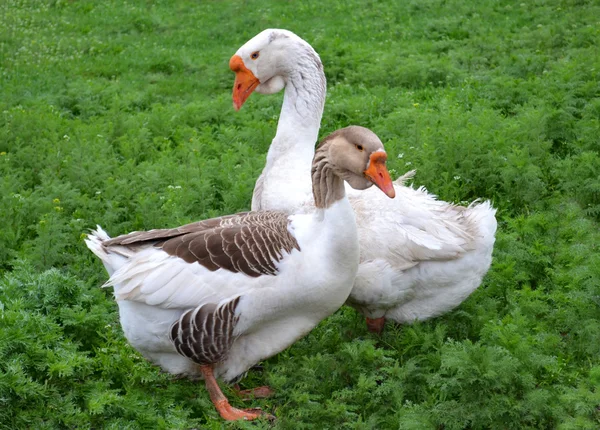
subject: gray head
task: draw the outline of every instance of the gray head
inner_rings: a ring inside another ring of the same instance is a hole
[[[387,154],[381,141],[376,134],[366,128],[358,126],[350,126],[338,130],[324,138],[318,146],[315,155],[315,160],[324,156],[335,173],[347,182],[351,187],[361,190],[366,189],[374,184],[392,199],[395,195],[394,187],[386,167]]]

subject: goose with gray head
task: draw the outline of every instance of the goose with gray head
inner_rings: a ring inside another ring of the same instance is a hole
[[[256,363],[281,351],[306,334],[323,319],[337,310],[347,299],[358,268],[359,250],[354,214],[345,194],[344,180],[360,191],[375,184],[389,196],[393,196],[393,186],[385,165],[386,154],[380,141],[374,133],[360,127],[347,127],[325,138],[316,151],[311,171],[315,207],[313,213],[292,215],[277,211],[255,211],[206,220],[176,228],[135,232],[111,239],[99,226],[85,241],[89,249],[101,259],[110,277],[105,285],[112,286],[119,308],[121,324],[128,342],[148,359],[170,373],[204,377],[212,402],[224,419],[253,419],[261,415],[260,411],[234,409],[220,390],[215,378],[233,381]]]
[[[402,184],[415,173],[410,172],[395,181],[394,188],[396,196],[394,200],[385,199],[382,195],[369,191],[360,194],[348,189],[348,197],[356,215],[360,248],[360,266],[348,303],[364,313],[370,330],[380,332],[386,318],[403,324],[429,318],[445,313],[462,303],[480,284],[491,263],[496,227],[495,210],[488,201],[464,207],[438,200],[423,188],[413,189]],[[320,57],[307,42],[287,30],[270,29],[262,32],[243,45],[230,60],[230,67],[236,74],[233,93],[234,106],[238,111],[254,91],[267,94],[285,90],[283,104],[275,136],[268,151],[265,167],[255,185],[251,209],[272,209],[294,212],[310,209],[310,162],[323,111],[326,89],[326,82]]]

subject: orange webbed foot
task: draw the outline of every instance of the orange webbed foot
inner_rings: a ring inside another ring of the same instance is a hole
[[[378,334],[381,334],[383,331],[385,323],[385,318],[383,317],[372,319],[367,317],[366,320],[367,327],[370,332]]]
[[[258,408],[245,409],[243,410],[232,407],[227,399],[220,389],[214,376],[212,366],[210,365],[201,365],[200,369],[205,379],[205,383],[211,399],[216,409],[224,420],[232,421],[233,420],[253,420],[262,417],[266,418],[274,421],[275,417],[262,411]]]
[[[264,416],[268,418],[271,416],[265,413],[261,410],[259,408],[239,409],[232,407],[227,400],[223,400],[214,403],[217,410],[223,419],[228,421],[239,420],[253,420],[258,418],[264,415]]]

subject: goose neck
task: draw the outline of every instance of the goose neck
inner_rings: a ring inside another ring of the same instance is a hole
[[[269,151],[273,154],[292,151],[299,146],[307,147],[312,152],[317,139],[324,108],[326,89],[326,81],[322,65],[317,53],[307,51],[300,55],[297,64],[285,73],[286,83],[282,108],[278,123],[277,132]],[[305,148],[298,148],[303,152]]]
[[[312,173],[312,186],[316,209],[326,209],[330,207],[335,203],[345,198],[345,191],[344,182],[342,178],[336,174],[333,167],[330,163],[326,151],[319,149],[315,155],[313,162]]]

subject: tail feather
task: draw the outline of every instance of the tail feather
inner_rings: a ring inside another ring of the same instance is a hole
[[[496,209],[492,207],[491,202],[487,200],[482,202],[477,200],[470,204],[467,208],[468,212],[467,216],[472,225],[476,225],[479,231],[479,235],[482,239],[483,242],[489,242],[492,246],[495,240],[495,235],[497,227],[497,223],[495,215],[496,213]]]
[[[395,185],[400,186],[404,186],[405,182],[411,179],[415,176],[416,172],[416,170],[412,170],[407,172],[403,175],[397,178],[397,179],[393,181]]]
[[[87,247],[99,258],[104,262],[107,258],[107,252],[105,247],[101,244],[105,241],[110,239],[110,237],[98,224],[96,230],[92,230],[85,240]]]
[[[109,251],[102,243],[110,239],[110,236],[98,224],[95,229],[90,233],[85,240],[87,246],[102,262],[110,276],[127,261],[127,257],[117,252]]]

